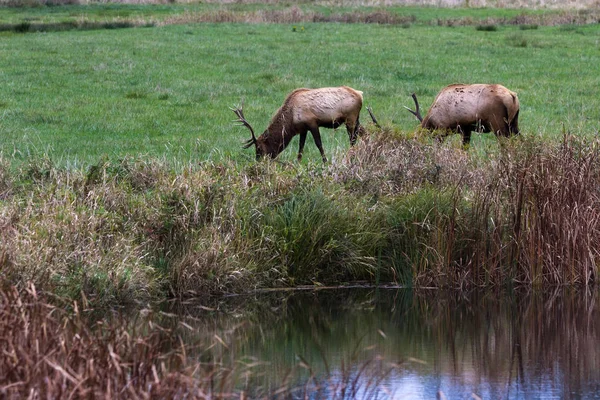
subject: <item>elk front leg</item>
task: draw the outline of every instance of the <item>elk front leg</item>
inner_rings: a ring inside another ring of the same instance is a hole
[[[319,128],[317,127],[313,128],[310,128],[311,133],[313,137],[315,143],[321,154],[323,162],[326,163],[327,161],[322,144]]]
[[[470,145],[470,142],[472,130],[470,129],[464,129],[462,132],[462,138],[463,146],[465,146],[465,147]]]
[[[305,132],[300,133],[299,146],[298,157],[297,155],[298,162],[300,162],[302,158],[303,151],[308,131],[303,131]]]

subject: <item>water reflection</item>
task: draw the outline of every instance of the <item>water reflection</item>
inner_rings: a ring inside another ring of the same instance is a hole
[[[465,293],[431,291],[416,293],[406,289],[353,289],[286,293],[267,293],[223,299],[213,304],[195,304],[179,305],[170,311],[184,317],[179,322],[184,339],[203,349],[193,356],[207,362],[217,361],[223,365],[252,365],[254,372],[244,378],[249,386],[270,394],[285,382],[292,386],[301,386],[312,376],[318,380],[330,376],[329,383],[358,377],[363,380],[358,391],[374,391],[373,371],[359,369],[366,366],[378,369],[377,394],[384,398],[435,398],[440,391],[448,398],[471,399],[473,394],[482,398],[554,398],[567,399],[600,398],[600,335],[598,315],[598,296],[594,292],[559,290],[548,293]]]

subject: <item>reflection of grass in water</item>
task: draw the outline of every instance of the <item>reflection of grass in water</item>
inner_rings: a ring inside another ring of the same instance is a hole
[[[478,381],[502,382],[503,387],[519,380],[527,390],[528,381],[538,379],[527,366],[542,371],[559,369],[565,393],[585,393],[590,383],[597,381],[597,338],[599,330],[596,313],[598,298],[585,293],[560,290],[540,294],[522,293],[513,298],[496,293],[474,294],[439,292],[414,295],[406,290],[381,292],[373,298],[367,290],[355,297],[351,293],[339,299],[335,293],[306,294],[296,301],[294,297],[274,298],[270,302],[288,305],[268,315],[269,306],[255,310],[267,319],[253,334],[263,343],[298,341],[298,349],[306,349],[306,339],[289,335],[284,338],[270,337],[273,329],[296,333],[308,321],[322,331],[313,339],[321,343],[314,353],[297,351],[289,364],[278,364],[275,359],[247,357],[242,350],[250,345],[248,331],[240,339],[235,331],[240,325],[240,309],[230,320],[233,327],[223,326],[232,336],[219,331],[208,332],[204,339],[181,340],[181,335],[216,325],[219,319],[212,312],[206,321],[194,305],[194,318],[173,320],[174,324],[164,324],[172,315],[148,310],[136,317],[116,316],[96,324],[88,317],[92,310],[83,305],[54,298],[51,303],[32,287],[21,290],[5,286],[0,295],[0,333],[4,350],[0,355],[0,372],[6,396],[13,397],[34,393],[46,397],[61,397],[65,392],[79,396],[99,396],[111,393],[118,398],[129,398],[131,393],[168,398],[198,398],[207,393],[217,396],[227,393],[241,396],[243,392],[252,397],[286,398],[306,395],[331,398],[376,398],[389,389],[394,393],[393,380],[412,358],[410,372],[429,375],[434,368],[439,374],[476,376]],[[366,306],[369,310],[363,314],[377,322],[369,326],[363,321],[351,321],[345,316],[356,315],[352,310]],[[346,357],[339,358],[322,350],[330,346],[341,346],[345,340]],[[371,338],[360,332],[357,340],[348,329],[355,326],[374,333]],[[314,305],[330,303],[329,313],[321,313]],[[310,296],[316,297],[312,308],[303,302]],[[322,332],[329,332],[330,338],[323,338]],[[431,360],[432,346],[436,357]],[[583,351],[572,352],[573,346]],[[511,379],[507,371],[515,371]]]
[[[363,364],[357,372],[352,364],[332,372],[331,376],[323,379],[313,375],[304,385],[291,387],[284,379],[273,390],[249,386],[254,374],[259,375],[265,364],[238,359],[232,369],[223,364],[223,356],[201,356],[199,360],[187,355],[210,350],[215,354],[215,346],[227,349],[227,344],[217,335],[210,347],[200,348],[181,342],[176,330],[164,329],[152,321],[152,314],[134,319],[117,318],[94,324],[86,317],[91,310],[74,303],[70,311],[64,311],[63,307],[70,307],[70,303],[54,298],[51,304],[32,286],[24,290],[6,286],[0,293],[0,335],[3,339],[0,357],[0,377],[3,383],[3,394],[10,398],[29,396],[60,398],[68,394],[77,397],[92,397],[129,398],[138,396],[152,398],[219,398],[233,396],[242,398],[249,393],[272,398],[287,398],[298,395],[328,394],[343,398],[373,398],[381,382],[393,368],[376,359]],[[310,365],[302,360],[299,367],[310,369]]]
[[[256,382],[279,381],[291,367],[297,363],[296,355],[301,354],[311,370],[296,382],[305,382],[311,374],[326,378],[329,371],[353,360],[360,366],[378,354],[384,354],[387,361],[399,361],[400,367],[392,373],[397,378],[405,369],[422,377],[439,374],[445,376],[475,376],[478,382],[502,382],[513,386],[520,382],[531,395],[537,389],[526,386],[540,377],[539,372],[558,368],[564,375],[563,387],[581,390],[598,379],[598,352],[594,343],[598,336],[598,325],[595,310],[598,306],[598,298],[579,292],[560,289],[554,292],[534,293],[479,292],[469,293],[431,291],[413,294],[407,290],[384,291],[372,297],[368,289],[355,296],[343,292],[336,302],[337,293],[301,294],[297,300],[295,295],[271,300],[272,304],[284,304],[270,315],[267,307],[258,313],[267,319],[253,329],[243,330],[242,346],[230,345],[232,351],[239,356],[245,350],[261,348],[261,352],[251,353],[261,359],[270,361],[271,370],[264,381],[257,378]],[[572,354],[572,346],[581,346],[588,350]],[[592,375],[577,386],[582,372]],[[368,310],[363,313],[352,311],[366,306]],[[364,351],[372,345],[377,346],[375,351]],[[260,297],[258,303],[270,303]],[[410,357],[426,362],[409,361]],[[380,328],[387,338],[377,333]],[[237,317],[231,324],[240,324]]]

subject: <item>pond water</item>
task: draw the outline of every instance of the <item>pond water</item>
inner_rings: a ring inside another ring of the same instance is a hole
[[[600,399],[600,325],[597,294],[592,291],[557,290],[540,293],[464,293],[399,289],[353,289],[264,293],[223,299],[213,304],[190,303],[171,310],[181,318],[178,323],[184,326],[185,340],[198,346],[198,359],[230,366],[239,371],[239,381],[256,394],[272,393],[280,386],[304,388],[302,394],[312,393],[311,398],[472,399]]]

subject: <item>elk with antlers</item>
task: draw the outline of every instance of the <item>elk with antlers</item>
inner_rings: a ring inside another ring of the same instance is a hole
[[[313,89],[297,89],[288,95],[283,104],[272,118],[269,125],[262,135],[257,138],[253,129],[243,115],[243,106],[232,110],[237,116],[239,122],[250,130],[251,138],[246,143],[244,148],[255,146],[257,159],[266,156],[274,158],[286,148],[294,136],[300,135],[298,160],[301,160],[305,142],[309,130],[312,134],[314,141],[321,154],[323,162],[327,161],[322,145],[319,127],[336,128],[345,123],[351,145],[355,144],[358,135],[363,133],[364,129],[359,122],[359,116],[363,101],[362,92],[345,86],[336,87]]]
[[[416,95],[412,94],[416,107],[415,111],[406,108],[420,120],[422,129],[437,130],[446,135],[452,132],[462,133],[464,145],[470,144],[471,132],[493,132],[498,136],[509,136],[519,134],[518,122],[519,108],[519,102],[517,94],[499,84],[454,84],[446,87],[437,95],[427,115],[423,118],[420,113],[419,106]]]

